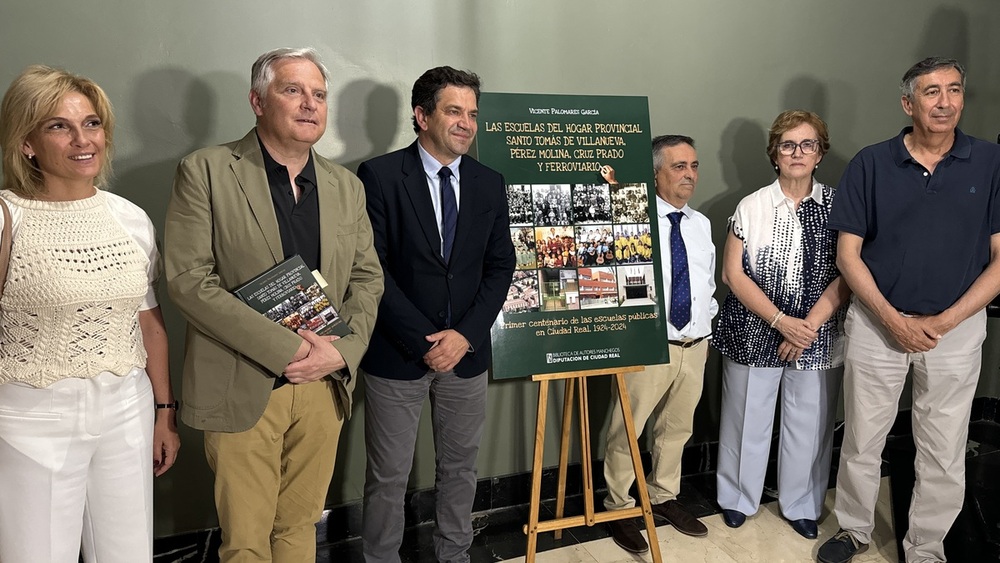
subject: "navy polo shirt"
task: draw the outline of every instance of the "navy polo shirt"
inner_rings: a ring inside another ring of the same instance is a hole
[[[956,129],[953,147],[931,173],[911,157],[902,140],[913,127],[907,127],[895,138],[864,148],[852,159],[840,182],[827,227],[863,237],[861,257],[869,269],[882,295],[897,309],[922,314],[936,314],[948,308],[961,297],[988,265],[990,258],[990,236],[1000,231],[1000,146],[968,136]]]

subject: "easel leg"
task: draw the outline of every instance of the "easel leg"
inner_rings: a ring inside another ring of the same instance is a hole
[[[561,447],[559,460],[557,493],[555,519],[563,518],[565,506],[565,498],[570,440],[571,423],[573,406],[573,397],[576,379],[571,377],[565,381],[561,435]],[[554,530],[554,538],[558,540],[562,538],[562,529]]]
[[[588,396],[585,378],[580,378],[578,391],[581,432],[581,453],[583,488],[584,506],[584,513],[587,527],[595,524],[594,514],[593,481],[592,452],[590,434],[589,411]]]
[[[643,518],[647,532],[653,563],[662,563],[657,536],[651,510],[649,496],[637,442],[637,435],[632,416],[632,411],[623,373],[616,373],[615,375],[626,432],[635,473],[640,505],[643,513]]]
[[[526,563],[534,563],[537,546],[537,539],[539,518],[543,447],[544,443],[546,414],[548,397],[548,381],[540,381],[539,389],[532,474],[531,499],[529,509],[529,522],[526,529],[528,535],[526,559]]]

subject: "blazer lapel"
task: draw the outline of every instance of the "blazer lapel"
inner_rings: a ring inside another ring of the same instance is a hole
[[[233,155],[236,159],[230,166],[249,204],[253,217],[260,228],[275,263],[282,261],[284,257],[279,230],[271,197],[259,143],[256,136],[256,129],[252,129],[235,147]]]
[[[320,234],[320,272],[333,272],[338,236],[338,230],[341,223],[341,216],[338,209],[338,194],[339,186],[325,160],[320,158],[313,152],[313,158],[317,175],[317,193],[319,200]],[[334,283],[328,279],[328,283]],[[340,291],[339,287],[336,291]]]
[[[403,178],[403,185],[413,207],[415,215],[432,252],[443,264],[444,260],[440,257],[441,239],[425,174],[415,141],[404,154],[402,170]]]

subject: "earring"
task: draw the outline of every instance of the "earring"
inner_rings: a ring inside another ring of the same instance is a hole
[[[27,157],[30,161],[31,160],[35,158],[35,154],[33,153],[29,154],[28,153]]]

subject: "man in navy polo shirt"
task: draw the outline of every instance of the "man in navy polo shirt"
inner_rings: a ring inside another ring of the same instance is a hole
[[[943,540],[964,503],[964,459],[971,405],[978,381],[986,323],[985,306],[1000,290],[1000,147],[966,135],[957,127],[964,104],[965,68],[955,59],[928,58],[910,68],[902,79],[902,108],[913,120],[897,137],[864,149],[855,156],[842,177],[828,225],[838,232],[838,265],[855,295],[847,314],[844,385],[846,422],[838,476],[835,511],[841,530],[818,550],[821,563],[845,563],[867,548],[874,525],[874,510],[879,486],[881,454],[909,368],[913,366],[912,399],[916,479],[904,545],[906,562],[945,561]]]

